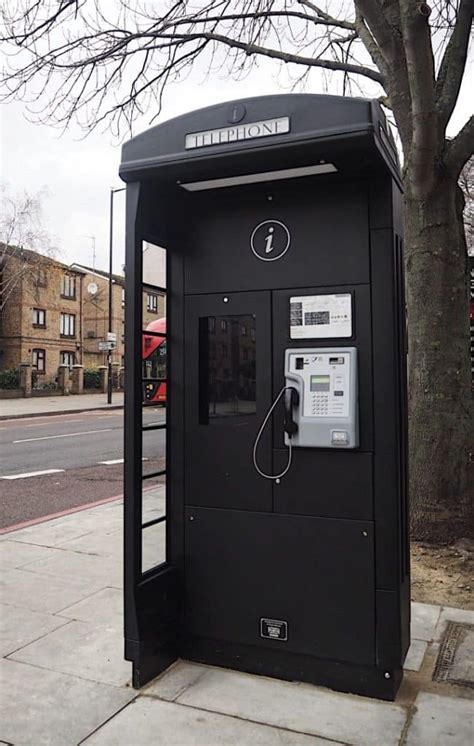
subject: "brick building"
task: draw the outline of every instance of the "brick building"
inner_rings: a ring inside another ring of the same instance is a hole
[[[60,364],[81,364],[88,368],[107,364],[107,354],[99,350],[99,343],[106,340],[109,328],[108,309],[109,273],[78,264],[67,265],[31,251],[8,246],[5,252],[0,281],[4,302],[0,316],[0,369],[17,368],[21,362],[30,362],[43,380],[54,379]],[[117,346],[112,355],[112,363],[122,366],[124,362],[124,319],[125,297],[123,276],[113,274],[112,295],[112,329],[117,339]],[[143,286],[143,318],[144,328],[150,322],[165,315],[165,297],[153,286]]]
[[[82,362],[82,302],[84,274],[61,263],[28,250],[9,247],[5,250],[3,264],[1,268],[2,309],[0,317],[0,368],[15,368],[22,362],[29,362],[45,378],[56,376],[60,363],[71,364]]]
[[[85,367],[96,367],[107,363],[107,354],[99,351],[99,342],[106,340],[109,329],[108,320],[109,276],[106,272],[78,264],[74,264],[70,266],[84,273],[83,288],[83,323],[84,327],[83,348],[83,358]],[[125,277],[118,275],[113,275],[112,292],[112,332],[116,334],[117,346],[112,355],[112,363],[124,364],[124,320],[125,298]],[[144,328],[152,321],[165,315],[165,299],[164,294],[151,285],[145,285],[143,293],[143,322]]]

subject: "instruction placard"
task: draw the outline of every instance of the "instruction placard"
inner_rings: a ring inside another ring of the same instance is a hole
[[[330,294],[311,296],[290,297],[290,338],[295,339],[312,338],[346,338],[352,336],[352,305],[350,292],[343,294]]]

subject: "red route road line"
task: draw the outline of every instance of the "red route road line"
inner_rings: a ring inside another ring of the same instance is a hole
[[[44,425],[45,423],[37,421],[41,420],[50,421],[60,419],[64,420],[70,417],[76,418],[79,414],[84,415],[93,413],[88,411],[77,411],[75,412],[65,412],[62,414],[56,414],[46,415],[42,414],[34,415],[29,415],[21,417],[13,417],[10,419],[6,419],[0,420],[2,427],[13,423],[17,423],[19,427],[20,427],[32,420],[39,425]],[[112,412],[107,412],[107,414],[112,414]],[[97,411],[92,412],[96,415]]]
[[[123,498],[123,494],[111,497],[100,499],[100,500],[67,509],[41,517],[16,524],[0,529],[0,535],[12,532],[14,531],[61,517],[104,504]]]
[[[0,535],[6,534],[18,530],[42,523],[51,520],[88,509],[112,502],[123,498],[123,493],[119,495],[84,504],[80,506],[76,506],[65,510],[50,514],[6,527],[0,529]],[[157,485],[151,486],[142,490],[142,492],[146,492],[163,485]]]

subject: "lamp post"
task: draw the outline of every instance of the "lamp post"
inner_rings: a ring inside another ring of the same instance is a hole
[[[109,342],[113,330],[112,327],[112,294],[113,272],[113,218],[114,196],[115,193],[125,191],[126,187],[121,188],[110,188],[110,213],[109,248],[109,271],[108,316],[108,320]],[[107,349],[108,367],[107,401],[107,403],[112,404],[112,349]]]

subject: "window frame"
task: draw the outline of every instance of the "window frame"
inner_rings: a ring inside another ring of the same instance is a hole
[[[71,367],[76,364],[75,359],[76,361],[76,354],[74,351],[68,350],[62,350],[59,354],[59,364],[62,365],[68,365],[66,366]],[[65,362],[63,359],[63,355],[72,356],[72,362]]]
[[[158,309],[159,305],[158,301],[159,297],[158,294],[151,292],[147,291],[147,312],[154,313],[158,314]],[[153,303],[150,302],[153,300]]]
[[[37,307],[32,307],[32,326],[35,328],[46,328],[46,309],[41,308]],[[42,314],[43,321],[35,320],[35,316],[40,319]]]
[[[45,267],[36,267],[36,276],[34,280],[34,285],[37,287],[47,287],[48,282],[47,273]]]
[[[32,367],[36,373],[40,374],[44,374],[46,371],[46,350],[43,348],[32,348]],[[41,370],[38,366],[38,359],[42,359],[42,367]],[[38,356],[38,353],[42,353],[42,355]],[[36,365],[34,361],[36,355]]]
[[[76,314],[65,312],[61,312],[60,317],[60,338],[76,338]],[[72,327],[73,331],[68,333],[65,332],[66,326],[70,331],[71,323],[72,318]],[[66,319],[68,320],[66,325]]]
[[[60,294],[61,298],[69,300],[76,300],[76,276],[69,274],[64,274],[61,278],[61,290]],[[70,292],[72,286],[72,293]]]

